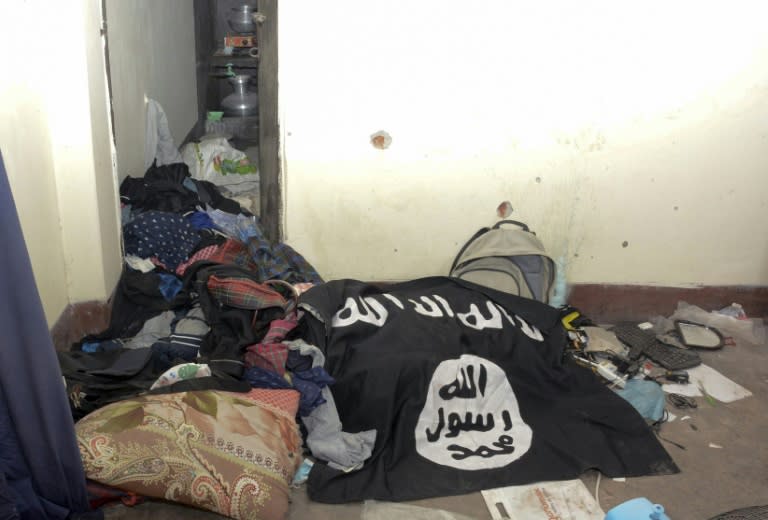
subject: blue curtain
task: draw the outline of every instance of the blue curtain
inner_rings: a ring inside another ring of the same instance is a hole
[[[0,292],[0,520],[16,518],[42,519],[46,518],[61,519],[78,517],[89,510],[85,483],[85,477],[76,442],[73,423],[56,354],[47,326],[3,161],[0,153]]]

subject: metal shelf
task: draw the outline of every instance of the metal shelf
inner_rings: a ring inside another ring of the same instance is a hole
[[[246,54],[244,55],[227,55],[214,53],[211,57],[211,65],[221,66],[227,63],[232,63],[236,66],[244,66],[248,65],[253,66],[257,66],[259,61],[259,57],[252,57]]]

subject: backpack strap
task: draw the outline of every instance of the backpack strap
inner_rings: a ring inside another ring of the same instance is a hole
[[[455,269],[460,258],[469,246],[474,241],[481,236],[491,230],[491,228],[483,227],[474,234],[462,247],[456,256],[449,271],[449,276]],[[497,227],[495,225],[494,229]]]
[[[535,235],[535,233],[530,231],[529,227],[524,223],[518,221],[512,220],[503,220],[498,222],[494,225],[492,229],[498,229],[504,224],[512,224],[517,226],[521,228],[526,232],[530,232]]]

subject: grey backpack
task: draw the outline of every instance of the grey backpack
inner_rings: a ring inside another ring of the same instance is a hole
[[[541,242],[525,223],[509,220],[502,220],[491,228],[486,227],[481,229],[462,247],[452,265],[449,276],[454,277],[505,292],[548,303],[552,295],[554,288],[556,265],[552,258],[548,256]]]

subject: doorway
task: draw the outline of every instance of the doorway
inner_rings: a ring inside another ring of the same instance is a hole
[[[260,178],[260,216],[264,234],[273,241],[280,241],[282,234],[280,213],[282,209],[280,182],[279,133],[277,106],[277,15],[277,0],[260,0],[256,3],[239,0],[194,0],[196,54],[197,58],[198,122],[190,137],[198,139],[204,134],[207,111],[220,110],[221,101],[232,88],[221,78],[229,70],[239,74],[255,75],[258,100],[257,130],[248,124],[242,133],[233,137],[233,144],[236,148],[243,149],[253,146],[258,147],[258,166]],[[233,13],[238,16],[244,6],[249,6],[261,15],[255,26],[256,46],[252,47],[246,39],[253,36],[253,32],[236,33],[228,22]],[[225,49],[225,37],[245,33],[244,46]]]
[[[251,163],[258,163],[259,178],[258,209],[263,234],[274,242],[282,238],[279,137],[277,109],[277,0],[166,0],[160,3],[153,0],[102,0],[106,44],[107,74],[110,93],[119,181],[128,176],[143,176],[145,160],[142,154],[145,131],[143,106],[149,98],[157,100],[165,111],[178,148],[189,142],[198,140],[206,134],[206,121],[210,111],[221,111],[222,98],[233,91],[224,74],[228,69],[237,74],[250,75],[249,87],[258,93],[258,110],[243,117],[243,132],[231,133],[230,144],[242,151],[249,147]],[[224,35],[238,35],[227,22],[231,12],[247,4],[250,10],[262,13],[255,31],[255,45],[224,54]]]

